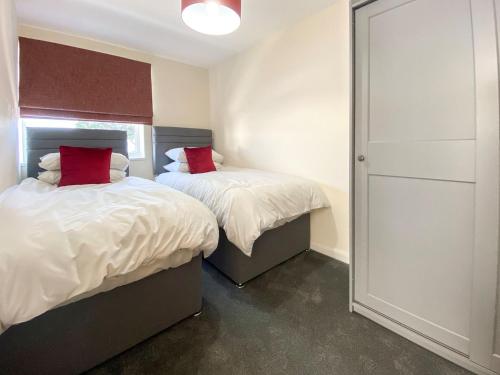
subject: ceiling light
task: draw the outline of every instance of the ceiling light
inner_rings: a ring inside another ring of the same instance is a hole
[[[182,0],[182,18],[185,24],[194,30],[204,34],[215,35],[223,35],[232,33],[239,28],[241,21],[241,0]]]

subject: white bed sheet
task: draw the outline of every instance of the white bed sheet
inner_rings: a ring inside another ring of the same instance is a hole
[[[201,174],[191,174],[174,172],[158,175],[156,181],[185,193],[200,200],[216,215],[219,226],[223,228],[229,241],[239,248],[246,256],[251,256],[254,242],[267,230],[273,229],[293,220],[300,216],[313,210],[329,206],[327,198],[316,183],[302,178],[258,170],[225,166],[219,171]]]
[[[150,274],[158,271],[157,266],[160,262],[163,269],[180,266],[201,252],[207,257],[215,250],[218,240],[218,227],[214,215],[200,202],[177,191],[144,179],[129,177],[117,183],[101,185],[73,186],[58,188],[31,178],[0,194],[0,333],[11,325],[26,321],[66,302],[100,287],[109,279],[109,286],[125,275],[142,278],[141,269],[148,269]]]

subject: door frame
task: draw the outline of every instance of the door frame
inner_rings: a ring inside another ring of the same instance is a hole
[[[355,112],[355,97],[356,93],[355,86],[355,65],[356,61],[355,46],[355,10],[378,0],[350,0],[349,21],[349,54],[350,58],[349,71],[349,86],[350,94],[349,98],[350,122],[349,146],[350,144],[349,161],[349,177],[350,181],[349,196],[349,207],[350,211],[349,226],[349,311],[354,313],[354,306],[355,302],[354,293],[354,271],[355,259],[354,248],[355,234],[354,230],[355,216],[355,137],[355,123],[356,119]]]
[[[349,301],[350,312],[356,312],[372,320],[417,344],[463,367],[480,374],[496,374],[485,366],[493,369],[500,365],[500,359],[493,355],[497,297],[499,248],[499,213],[500,147],[499,137],[500,115],[498,109],[500,102],[500,88],[479,87],[476,92],[476,118],[477,130],[476,143],[478,150],[476,157],[477,172],[476,193],[476,217],[481,216],[481,220],[476,219],[476,246],[484,246],[488,250],[474,257],[483,260],[474,264],[473,275],[473,293],[471,319],[470,356],[466,357],[403,325],[387,316],[381,314],[357,302],[354,293],[355,277],[354,273],[355,257],[355,157],[356,96],[355,79],[356,60],[355,47],[355,10],[379,0],[350,0],[349,24],[350,28],[350,54],[351,58],[350,71],[350,207],[349,284],[350,288]],[[473,18],[474,41],[476,68],[476,81],[487,81],[493,77],[498,81],[500,74],[499,56],[500,52],[500,29],[495,12],[495,6],[500,0],[470,0]],[[492,63],[491,54],[493,42],[496,50],[496,64]],[[479,290],[487,290],[486,295],[480,295]],[[491,155],[495,156],[496,163],[491,162]],[[497,181],[496,186],[492,186],[491,180]],[[485,235],[488,241],[482,244]],[[493,205],[497,210],[490,210]],[[490,323],[480,324],[486,320]],[[477,38],[480,33],[482,39]]]

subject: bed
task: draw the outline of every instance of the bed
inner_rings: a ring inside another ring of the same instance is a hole
[[[200,200],[208,206],[217,217],[220,231],[218,249],[206,260],[235,282],[239,287],[268,270],[308,249],[310,245],[310,210],[329,206],[326,198],[316,185],[299,178],[262,171],[227,167],[223,167],[216,172],[195,175],[167,172],[163,167],[172,161],[165,154],[168,150],[181,147],[203,147],[212,145],[212,131],[208,129],[197,129],[173,127],[154,127],[153,132],[154,165],[157,182],[175,188]],[[233,192],[242,192],[237,199],[227,202],[227,195]],[[250,231],[243,216],[254,219]],[[292,205],[286,203],[293,199],[304,204]],[[291,216],[289,206],[297,211]],[[249,203],[243,206],[242,201],[247,198]],[[277,212],[280,218],[273,216]],[[281,210],[282,206],[289,209]]]
[[[170,202],[157,200],[156,204],[160,210],[170,205],[178,209],[187,197],[189,204],[184,214],[171,221],[184,220],[191,214],[207,220],[192,230],[200,230],[206,238],[192,236],[192,244],[175,249],[167,249],[167,237],[154,237],[148,233],[137,234],[135,241],[144,242],[146,238],[151,239],[147,246],[124,254],[130,254],[133,259],[123,264],[134,265],[134,257],[145,260],[131,272],[121,270],[121,264],[115,267],[121,271],[101,283],[99,287],[77,295],[33,318],[7,327],[0,335],[0,374],[76,374],[87,370],[184,319],[200,312],[202,305],[201,274],[201,250],[208,254],[215,249],[217,242],[217,224],[212,214],[197,201],[173,190],[167,188],[173,197]],[[59,145],[87,147],[112,147],[113,151],[127,155],[127,136],[125,132],[117,131],[63,129],[34,129],[27,129],[28,177],[36,177],[39,171],[38,163],[40,156],[57,151]],[[95,196],[106,204],[107,196],[119,205],[122,190],[129,195],[137,185],[137,197],[148,199],[151,192],[159,199],[165,196],[166,190],[159,191],[156,183],[128,177],[121,183],[99,186],[104,190]],[[70,187],[57,190],[33,179],[26,179],[19,188],[31,189],[31,184],[42,190],[41,194],[81,194],[83,199],[92,193],[93,186],[76,191]],[[146,263],[148,249],[160,249],[172,252],[163,259],[152,258]],[[7,265],[8,261],[0,261],[0,279],[9,281]],[[113,263],[107,263],[105,267],[97,267],[95,273],[89,276],[89,280],[94,280],[101,269],[113,268]],[[29,264],[35,272],[42,262],[38,259]],[[130,199],[131,209],[140,213],[143,207],[133,207],[135,196]],[[137,216],[129,221],[147,227]],[[191,239],[188,228],[179,237]],[[13,312],[20,314],[29,309],[22,306]],[[180,253],[191,246],[191,254]],[[60,211],[74,213],[71,207]],[[116,254],[120,254],[125,249],[116,248]],[[10,292],[4,284],[3,295]],[[7,298],[2,304],[12,304],[11,300]],[[159,227],[164,216],[158,216]],[[116,231],[110,231],[110,237],[116,236]],[[12,289],[20,288],[13,281]],[[179,244],[186,244],[183,239],[179,239]],[[26,208],[31,207],[30,202],[26,202]],[[52,249],[46,249],[49,256]],[[89,251],[89,246],[81,249]],[[15,270],[22,275],[24,271]]]

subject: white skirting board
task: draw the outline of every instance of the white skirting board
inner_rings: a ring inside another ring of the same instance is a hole
[[[353,307],[354,311],[407,339],[428,350],[476,374],[483,375],[496,375],[496,373],[481,366],[472,361],[468,358],[454,351],[449,349],[430,339],[417,333],[398,323],[358,303],[354,302]]]
[[[500,373],[500,355],[494,354],[492,360],[493,368],[496,372]]]
[[[312,250],[327,256],[340,261],[344,263],[349,264],[349,251],[347,250],[341,250],[336,248],[332,248],[316,243],[312,242],[311,245],[311,250]]]

